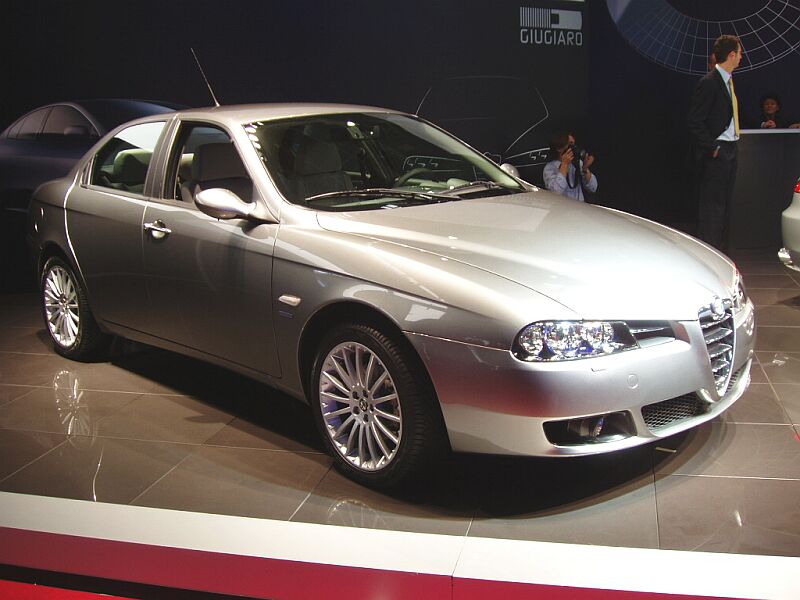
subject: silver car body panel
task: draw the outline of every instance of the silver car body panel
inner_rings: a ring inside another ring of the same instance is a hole
[[[733,263],[695,239],[655,223],[614,210],[572,202],[543,191],[386,210],[340,213],[320,212],[289,203],[282,197],[244,131],[243,124],[271,119],[325,113],[390,111],[368,107],[325,105],[261,105],[180,111],[173,116],[153,159],[145,195],[116,194],[90,185],[80,177],[99,145],[66,178],[44,185],[36,195],[32,217],[34,241],[39,251],[51,244],[60,248],[80,270],[97,319],[107,330],[231,368],[305,399],[300,347],[309,322],[332,306],[346,302],[383,317],[406,335],[432,379],[452,447],[462,451],[539,455],[588,454],[632,446],[691,427],[714,417],[742,395],[747,385],[754,344],[753,306],[748,300],[734,311],[735,345],[732,369],[739,375],[721,398],[717,393],[697,314],[717,298],[734,301],[738,277]],[[157,198],[179,121],[214,123],[229,132],[255,185],[263,219],[218,221],[183,203]],[[511,346],[520,329],[537,320],[578,320],[669,321],[676,339],[607,356],[562,362],[524,362],[512,355]],[[636,434],[621,441],[558,447],[545,437],[544,422],[613,412],[629,411]],[[709,406],[704,413],[653,433],[644,422],[641,407],[694,392]],[[142,225],[160,220],[172,231],[165,239],[154,239]]]

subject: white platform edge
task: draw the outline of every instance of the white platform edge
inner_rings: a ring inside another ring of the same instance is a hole
[[[291,522],[180,511],[0,492],[0,527],[39,532],[216,553],[401,572],[432,574],[479,580],[656,593],[742,598],[797,599],[800,582],[800,558],[628,548],[507,540],[378,530]]]

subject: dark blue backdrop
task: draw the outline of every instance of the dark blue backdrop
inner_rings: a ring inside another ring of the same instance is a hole
[[[211,102],[188,49],[194,46],[222,103],[303,100],[365,103],[420,113],[460,135],[480,149],[533,166],[522,172],[535,182],[540,174],[542,157],[538,153],[554,129],[568,125],[597,157],[595,169],[601,182],[598,202],[670,223],[691,224],[695,213],[688,182],[685,116],[691,91],[700,72],[683,72],[670,68],[701,63],[706,50],[693,41],[694,64],[681,55],[680,29],[656,26],[679,23],[670,10],[693,22],[713,19],[722,28],[779,4],[797,12],[798,0],[604,0],[498,1],[458,0],[379,2],[372,0],[311,1],[235,0],[226,3],[206,0],[142,0],[124,3],[71,0],[34,0],[4,4],[1,66],[0,128],[31,108],[51,101],[95,97],[125,97],[157,99],[202,106]],[[795,49],[768,66],[737,73],[736,82],[744,113],[755,115],[757,99],[767,89],[781,92],[786,111],[800,115],[800,56]],[[701,34],[712,39],[718,32],[706,25]],[[758,61],[771,49],[765,46],[752,54]],[[790,29],[783,36],[789,45],[795,42]]]

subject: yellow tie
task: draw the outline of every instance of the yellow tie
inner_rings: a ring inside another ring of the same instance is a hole
[[[731,76],[728,81],[730,90],[733,109],[733,114],[735,134],[738,139],[740,130],[739,125],[738,102],[736,96],[733,81]]]

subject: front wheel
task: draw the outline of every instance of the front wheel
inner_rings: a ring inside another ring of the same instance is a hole
[[[79,360],[89,360],[97,357],[103,349],[108,339],[99,329],[89,307],[88,300],[81,283],[70,266],[59,257],[52,257],[46,263],[42,273],[41,286],[43,315],[49,335],[53,342],[56,352],[68,358]]]
[[[349,477],[361,483],[375,487],[393,487],[427,470],[439,456],[444,447],[443,433],[438,421],[435,399],[425,376],[404,347],[380,331],[368,325],[348,324],[336,328],[323,339],[314,364],[311,386],[313,411],[325,444],[337,467]]]

